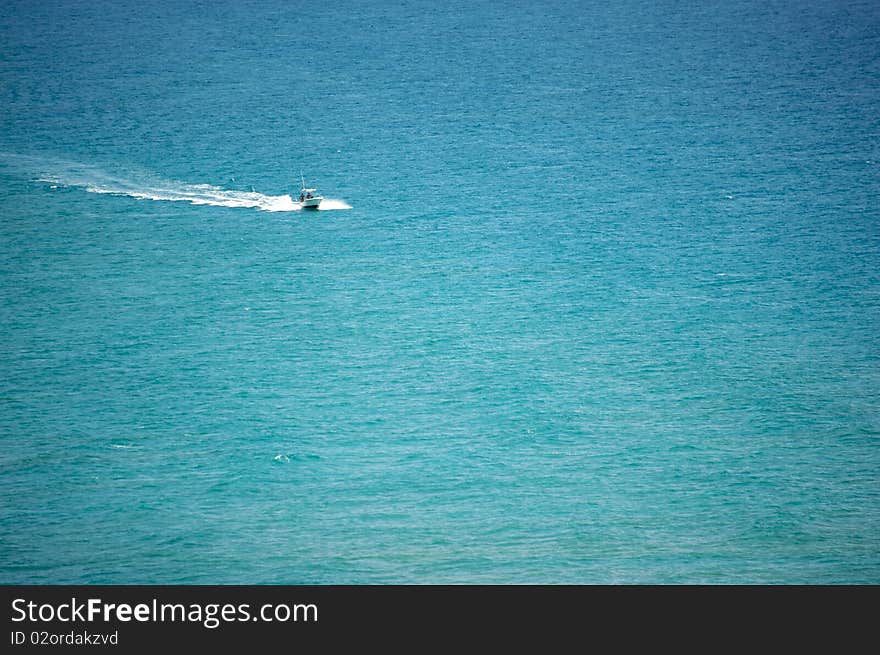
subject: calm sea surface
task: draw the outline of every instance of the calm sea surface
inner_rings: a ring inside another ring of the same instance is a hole
[[[867,1],[515,1],[174,2],[4,0],[0,25],[0,583],[880,583],[880,4]],[[299,211],[300,174],[324,195],[326,212]]]

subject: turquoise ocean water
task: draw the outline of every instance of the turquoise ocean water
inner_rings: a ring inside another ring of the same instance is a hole
[[[12,583],[880,583],[880,5],[866,1],[513,1],[173,2],[4,0],[0,22],[0,582]],[[328,211],[298,211],[300,172],[328,198]]]

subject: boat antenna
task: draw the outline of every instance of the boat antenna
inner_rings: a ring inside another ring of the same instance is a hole
[[[302,172],[301,170],[301,175],[302,189],[305,189],[304,177]]]

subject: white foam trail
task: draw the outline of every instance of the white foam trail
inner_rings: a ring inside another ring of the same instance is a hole
[[[39,162],[37,158],[4,154],[7,161],[15,159],[20,163],[26,163],[33,167],[40,164],[41,176],[37,179],[56,188],[62,186],[83,188],[90,193],[117,195],[146,200],[188,202],[192,204],[239,208],[250,208],[272,212],[286,212],[302,210],[302,205],[289,195],[269,195],[253,191],[231,190],[208,184],[193,184],[157,179],[150,175],[134,176],[130,178],[109,175],[93,167],[71,162],[44,160]],[[350,205],[341,200],[325,199],[320,206],[320,210],[334,210],[351,209]],[[45,173],[46,169],[52,170],[51,174]]]
[[[290,195],[272,196],[254,192],[227,190],[209,185],[190,185],[179,183],[170,183],[162,186],[133,188],[120,185],[97,184],[77,185],[85,187],[87,191],[100,194],[120,195],[147,200],[188,202],[197,205],[207,205],[227,207],[250,208],[274,212],[295,211],[301,209],[301,205],[293,201]]]

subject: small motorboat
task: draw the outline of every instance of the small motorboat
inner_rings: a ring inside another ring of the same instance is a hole
[[[317,194],[316,188],[307,188],[301,173],[301,192],[299,198],[299,202],[303,209],[318,209],[323,199],[323,197]]]

